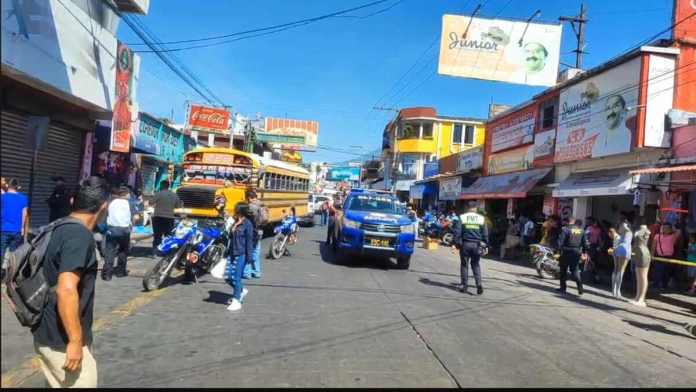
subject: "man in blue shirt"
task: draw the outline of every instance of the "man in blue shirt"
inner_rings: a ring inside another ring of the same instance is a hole
[[[26,234],[26,229],[28,218],[28,199],[26,195],[17,191],[19,186],[17,179],[10,179],[7,184],[7,191],[0,196],[1,212],[1,221],[0,225],[1,237],[1,251],[3,275],[6,267],[4,263],[5,250],[13,251],[22,241]]]

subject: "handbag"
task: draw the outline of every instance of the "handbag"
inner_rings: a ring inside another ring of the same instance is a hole
[[[227,258],[222,257],[217,263],[216,263],[210,271],[210,275],[214,278],[219,279],[224,279],[225,271],[227,262],[228,262]]]

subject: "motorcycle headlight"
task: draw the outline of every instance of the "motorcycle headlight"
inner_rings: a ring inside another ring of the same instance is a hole
[[[355,229],[359,229],[360,225],[360,223],[356,221],[354,221],[344,217],[343,220],[343,226],[349,228]]]
[[[415,228],[414,224],[409,224],[407,225],[402,225],[401,228],[401,233],[407,233],[414,234],[415,232]]]

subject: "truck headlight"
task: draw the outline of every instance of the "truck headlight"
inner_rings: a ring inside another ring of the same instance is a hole
[[[415,232],[415,226],[412,222],[411,224],[409,224],[401,226],[401,233],[405,233],[414,234]]]
[[[354,221],[344,217],[343,220],[343,226],[349,228],[355,229],[359,229],[360,225],[360,223],[356,221]]]

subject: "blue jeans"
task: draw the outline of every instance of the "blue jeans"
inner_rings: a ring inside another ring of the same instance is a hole
[[[8,232],[1,232],[0,237],[0,260],[2,263],[2,268],[5,268],[4,262],[5,250],[13,251],[22,243],[23,239],[20,233]]]
[[[246,263],[244,271],[244,277],[254,277],[261,278],[261,262],[260,258],[261,246],[260,241],[258,241],[251,255],[251,259],[252,259],[250,263]]]
[[[327,225],[328,219],[328,212],[324,211],[322,211],[321,214],[321,225],[323,226]]]
[[[241,301],[241,294],[243,289],[242,280],[242,274],[244,270],[245,266],[245,255],[241,255],[237,256],[230,256],[230,259],[228,261],[225,273],[225,281],[233,287],[233,298]]]

